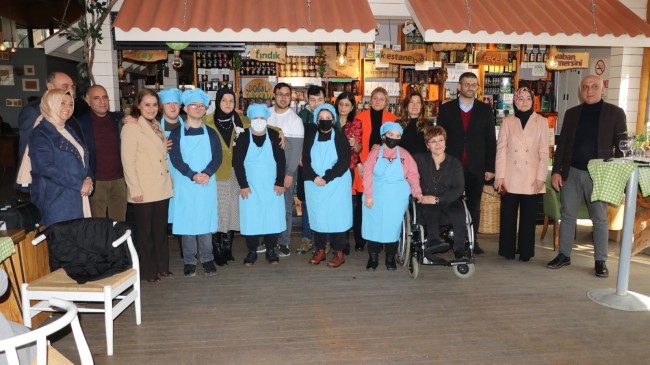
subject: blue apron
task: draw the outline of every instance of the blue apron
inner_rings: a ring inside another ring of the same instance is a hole
[[[173,221],[174,197],[169,198],[168,213],[168,223],[172,225]],[[175,178],[177,171],[174,167],[172,163],[168,152],[168,160],[169,170],[171,174],[172,178]],[[162,117],[160,122],[161,124],[161,128],[166,136],[164,137],[169,137],[171,131],[165,131],[165,126],[164,117]],[[184,127],[184,122],[181,116],[179,114],[178,118],[180,125],[179,129]]]
[[[214,175],[211,176],[207,185],[201,185],[196,183],[176,170],[173,170],[173,179],[175,203],[172,211],[173,233],[181,235],[195,235],[213,233],[217,231],[217,199],[216,180]],[[193,171],[202,171],[212,161],[212,152],[207,127],[203,125],[203,135],[185,136],[185,127],[181,126],[180,150],[184,160]]]
[[[322,233],[335,233],[344,232],[350,229],[352,225],[352,203],[351,194],[352,178],[348,169],[343,175],[332,180],[324,186],[318,186],[312,181],[304,181],[306,200],[310,226],[314,231]],[[332,168],[338,159],[335,143],[335,129],[332,129],[331,140],[318,142],[319,132],[317,132],[310,152],[312,168],[318,176],[323,176],[328,169]]]
[[[253,140],[252,133],[249,128],[249,145],[244,163],[247,180],[251,191],[246,200],[239,196],[240,212],[240,231],[242,235],[259,235],[279,233],[286,230],[285,206],[284,195],[277,195],[274,190],[274,186],[277,174],[276,169],[277,165],[274,158],[271,143],[267,133],[262,147],[258,147]]]
[[[398,241],[401,230],[402,221],[408,205],[410,191],[410,187],[404,176],[403,164],[401,163],[399,146],[395,159],[391,162],[383,157],[384,145],[379,150],[378,159],[373,171],[373,193],[374,204],[372,208],[366,208],[365,203],[366,198],[365,193],[362,200],[364,204],[362,208],[362,235],[364,239],[380,243],[393,243]]]

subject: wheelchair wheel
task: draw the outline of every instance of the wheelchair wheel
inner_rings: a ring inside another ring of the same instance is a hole
[[[406,259],[406,264],[409,275],[412,279],[417,279],[420,270],[419,257],[416,255],[412,256],[409,256],[407,260]]]
[[[469,278],[474,275],[475,271],[475,264],[471,263],[467,264],[462,264],[453,266],[453,271],[456,277],[463,279],[465,279]]]
[[[399,238],[398,247],[398,251],[396,255],[396,261],[400,266],[406,267],[408,263],[408,258],[410,257],[412,236],[410,220],[411,220],[411,215],[408,208],[402,222],[402,230]]]

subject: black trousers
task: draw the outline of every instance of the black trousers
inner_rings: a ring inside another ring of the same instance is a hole
[[[535,231],[535,224],[536,212],[541,194],[528,195],[508,193],[501,197],[500,233],[498,255],[510,258],[514,258],[516,252],[520,253],[520,258],[527,259],[534,257]],[[519,231],[517,235],[517,213],[519,210]]]
[[[446,205],[417,204],[427,232],[427,245],[436,245],[440,243],[440,224],[451,224],[454,233],[453,238],[453,248],[454,252],[464,252],[465,249],[466,231],[465,210],[461,201],[459,200]]]
[[[386,253],[386,255],[394,255],[397,253],[397,249],[398,247],[397,242],[391,243],[380,243],[372,241],[367,241],[367,246],[369,254],[370,253],[380,253],[383,247]]]
[[[263,237],[263,241],[267,250],[274,249],[278,242],[279,232],[274,234],[258,235],[245,235],[246,244],[249,251],[255,251],[259,244],[259,237],[261,236]]]
[[[343,250],[346,246],[346,232],[332,233],[324,233],[313,231],[314,235],[314,242],[317,249],[324,249],[329,238],[329,240],[333,251],[339,251]]]
[[[472,218],[475,241],[477,240],[478,229],[480,222],[480,206],[483,189],[485,182],[485,175],[478,176],[468,171],[467,168],[464,168],[465,189],[466,197],[466,204]]]
[[[140,262],[142,279],[149,279],[157,277],[158,273],[169,272],[169,247],[167,233],[168,209],[169,198],[161,201],[132,204],[135,215],[136,233]]]
[[[363,247],[366,242],[362,235],[362,205],[363,207],[362,199],[363,193],[357,192],[357,194],[352,196],[353,200],[353,230],[354,234],[355,246]]]

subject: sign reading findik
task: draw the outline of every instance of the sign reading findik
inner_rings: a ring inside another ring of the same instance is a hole
[[[255,48],[250,50],[250,58],[254,60],[268,62],[273,62],[281,64],[286,64],[286,48],[263,48],[259,49]]]

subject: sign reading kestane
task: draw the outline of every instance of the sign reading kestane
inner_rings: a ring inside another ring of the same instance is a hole
[[[400,51],[394,51],[387,48],[381,49],[380,57],[380,61],[387,63],[396,64],[413,65],[417,63],[421,63],[425,61],[426,54],[424,50]]]

